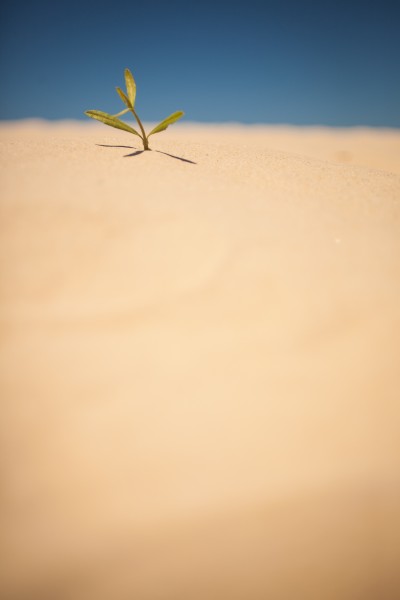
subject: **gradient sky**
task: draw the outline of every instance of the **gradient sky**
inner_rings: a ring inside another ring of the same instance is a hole
[[[143,120],[157,121],[178,109],[185,110],[187,121],[232,121],[250,123],[318,124],[340,126],[362,125],[400,127],[400,1],[306,0],[181,1],[69,0],[14,0],[4,2],[1,11],[1,70],[2,92],[0,104],[0,119],[38,117],[50,119],[84,118],[83,111],[90,108],[115,113],[123,108],[114,86],[123,84],[123,68],[130,67],[138,84],[137,109]]]

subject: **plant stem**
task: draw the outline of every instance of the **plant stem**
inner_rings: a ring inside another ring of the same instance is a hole
[[[135,118],[136,119],[142,133],[142,137],[144,148],[144,150],[150,150],[148,143],[148,138],[147,138],[142,124],[134,108],[131,109],[131,110]]]

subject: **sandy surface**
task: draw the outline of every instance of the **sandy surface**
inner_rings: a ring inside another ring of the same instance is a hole
[[[123,600],[393,599],[399,595],[400,409],[400,132],[227,126],[177,126],[151,139],[154,152],[138,153],[135,136],[95,124],[29,122],[1,125],[1,393],[2,545],[0,596],[14,600]]]

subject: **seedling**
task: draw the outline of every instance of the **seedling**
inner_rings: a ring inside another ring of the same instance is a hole
[[[177,121],[184,115],[184,111],[178,111],[172,114],[160,123],[146,135],[143,125],[135,110],[136,88],[136,84],[132,75],[129,69],[125,69],[126,95],[118,86],[116,90],[127,108],[114,115],[109,114],[102,111],[94,110],[85,111],[86,115],[105,124],[115,128],[127,131],[141,138],[143,143],[144,150],[150,150],[148,138],[152,135],[164,131],[170,125]],[[134,116],[140,129],[141,134],[129,125],[116,118],[130,111]]]

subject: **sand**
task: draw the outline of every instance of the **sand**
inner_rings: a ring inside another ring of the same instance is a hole
[[[123,600],[395,599],[400,592],[398,560],[400,549],[400,405],[400,132],[387,130],[198,125],[175,126],[152,138],[152,152],[139,153],[135,137],[99,124],[25,122],[1,125],[1,388],[2,546],[0,596],[15,600]]]

